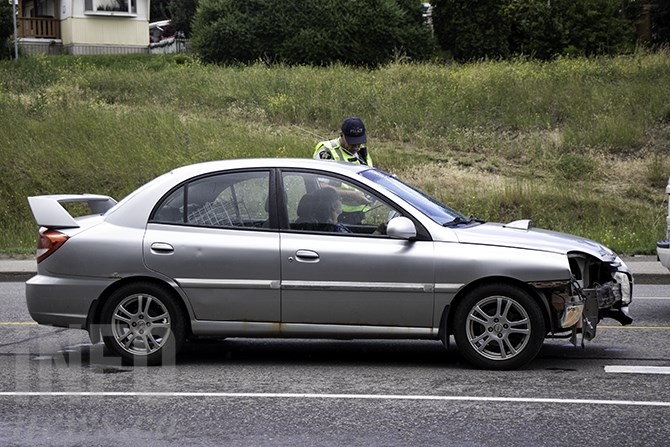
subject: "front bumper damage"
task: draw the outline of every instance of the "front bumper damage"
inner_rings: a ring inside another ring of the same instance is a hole
[[[632,319],[628,316],[628,305],[631,300],[631,282],[626,274],[616,274],[618,280],[614,280],[603,284],[594,284],[593,288],[582,289],[585,304],[582,319],[582,323],[581,331],[583,339],[590,340],[595,337],[597,325],[603,318],[610,318],[616,320],[622,325],[628,325],[632,323]],[[573,341],[576,345],[577,326],[573,330]]]
[[[633,279],[625,264],[618,258],[611,262],[604,262],[587,255],[573,254],[570,258],[571,269],[573,277],[571,281],[563,283],[562,287],[555,284],[551,287],[546,283],[541,286],[548,295],[551,318],[551,337],[569,337],[572,343],[577,347],[580,333],[582,347],[585,340],[591,340],[595,337],[598,323],[604,318],[611,318],[623,325],[630,325],[632,321],[628,314],[628,307],[632,300]]]

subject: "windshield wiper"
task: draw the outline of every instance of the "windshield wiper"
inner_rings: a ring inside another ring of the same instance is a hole
[[[444,227],[452,227],[460,225],[466,225],[474,222],[475,223],[482,223],[486,222],[484,220],[473,217],[468,217],[458,216],[451,221],[450,221],[443,224]]]

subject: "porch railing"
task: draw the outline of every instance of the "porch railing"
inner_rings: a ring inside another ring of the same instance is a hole
[[[17,17],[17,31],[18,37],[31,38],[42,38],[61,39],[60,22],[58,19],[50,18],[32,18]]]

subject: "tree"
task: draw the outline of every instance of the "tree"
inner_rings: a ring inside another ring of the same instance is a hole
[[[150,22],[170,19],[175,29],[182,32],[189,37],[191,33],[191,23],[195,14],[198,4],[198,0],[152,0],[150,3]]]
[[[13,35],[13,8],[10,2],[0,0],[0,59],[12,58],[12,46],[10,40]]]
[[[573,0],[551,0],[553,26],[561,36],[561,54],[591,56],[605,54],[619,54],[631,49],[636,39],[634,23],[623,16],[622,10],[626,2],[619,0],[582,0],[577,2]]]
[[[510,26],[509,45],[512,52],[538,59],[547,60],[561,53],[561,37],[553,22],[551,2],[544,0],[520,0],[515,2],[510,2],[503,9],[505,15],[509,18]]]
[[[198,5],[198,0],[169,0],[167,9],[173,25],[177,30],[183,32],[185,36],[190,37],[192,33],[192,24]]]
[[[168,11],[168,4],[170,0],[150,0],[150,7],[149,22],[155,22],[170,19]]]
[[[306,64],[325,65],[335,62],[364,66],[376,66],[399,56],[417,60],[427,59],[433,55],[434,47],[430,28],[422,23],[420,2],[388,0],[284,0],[280,2],[273,0],[201,0],[193,22],[192,46],[204,61],[218,63],[245,62],[261,60],[294,64]]]
[[[658,46],[670,44],[670,0],[657,0],[651,11],[652,15],[652,41],[654,45]]]
[[[433,21],[436,36],[440,46],[458,60],[468,60],[484,58],[496,58],[521,55],[542,59],[548,59],[561,55],[582,55],[617,54],[630,50],[635,44],[634,21],[625,16],[632,13],[637,6],[635,0],[484,0],[473,2],[469,0],[434,0]]]
[[[441,47],[453,56],[457,60],[472,60],[484,58],[497,58],[509,56],[508,39],[510,25],[502,11],[504,3],[499,0],[482,0],[475,2],[468,0],[434,0],[433,17],[433,22],[437,39]]]

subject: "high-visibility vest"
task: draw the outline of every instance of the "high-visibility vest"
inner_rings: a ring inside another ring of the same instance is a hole
[[[348,152],[345,148],[340,145],[339,137],[335,139],[321,142],[316,145],[313,157],[318,159],[320,150],[325,147],[330,153],[335,161],[343,161],[364,164],[373,167],[372,160],[366,146],[361,146],[359,153],[360,155],[364,155],[364,160],[362,160],[357,156]]]
[[[327,148],[335,161],[345,161],[354,163],[365,164],[372,167],[372,160],[366,147],[362,145],[361,150],[365,156],[365,161],[361,160],[354,154],[349,153],[345,148],[341,146],[339,138],[337,138],[332,140],[319,142],[316,146],[313,157],[318,159],[320,158],[319,153],[323,147]],[[369,205],[351,205],[342,203],[342,212],[365,212],[370,209]]]

